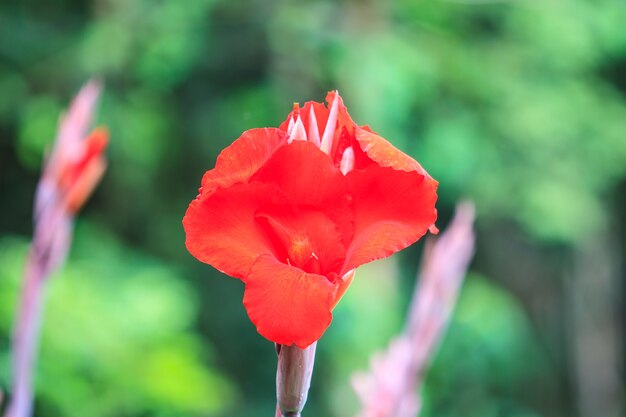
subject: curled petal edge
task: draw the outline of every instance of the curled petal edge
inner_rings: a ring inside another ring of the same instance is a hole
[[[297,268],[281,263],[272,256],[262,255],[254,264],[247,279],[243,302],[249,317],[261,335],[278,344],[290,346],[295,345],[303,349],[315,342],[321,337],[332,321],[332,310],[351,282],[353,274],[345,277],[339,285],[332,283],[324,276],[307,273]]]

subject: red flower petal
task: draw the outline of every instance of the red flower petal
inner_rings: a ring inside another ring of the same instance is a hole
[[[306,204],[321,206],[325,203],[330,203],[340,196],[344,194],[345,186],[341,173],[333,164],[329,157],[310,142],[300,141],[296,141],[284,146],[277,150],[262,168],[250,180],[273,184],[282,191],[290,202],[296,204]]]
[[[334,300],[332,306],[333,310],[338,303],[341,299],[352,282],[355,274],[355,270],[353,270],[346,273],[342,278],[334,283],[337,285],[337,292],[335,293]]]
[[[289,345],[295,344],[303,349],[319,339],[329,325],[332,319],[331,310],[337,288],[324,277],[320,275],[306,273],[297,268],[281,263],[272,256],[265,255],[260,257],[253,266],[247,279],[243,302],[249,316],[260,334],[270,340],[280,344]]]
[[[109,134],[106,128],[100,127],[93,130],[82,143],[82,153],[77,161],[72,164],[68,164],[58,179],[60,188],[65,194],[65,199],[68,209],[73,213],[77,212],[91,194],[100,180],[104,173],[106,168],[106,160],[104,156],[104,152],[108,143]]]
[[[365,169],[352,171],[345,177],[350,181],[355,213],[355,232],[353,241],[348,250],[343,271],[344,273],[365,263],[386,257],[412,244],[425,234],[436,219],[437,215],[435,208],[437,181],[413,171],[408,172],[385,168],[372,164]]]
[[[355,131],[355,137],[361,148],[367,155],[371,159],[382,167],[390,167],[396,170],[407,171],[407,172],[414,171],[429,178],[431,177],[421,166],[418,162],[395,147],[389,142],[367,128],[357,128]]]
[[[251,179],[251,181],[258,181],[274,185],[282,192],[291,204],[308,205],[316,207],[323,211],[339,228],[343,244],[347,246],[352,239],[354,228],[352,205],[352,198],[347,191],[347,183],[344,176],[325,153],[321,152],[316,146],[308,142],[296,141],[288,145],[281,147]]]
[[[190,253],[201,261],[209,264],[228,275],[245,280],[253,264],[261,254],[271,253],[268,241],[255,220],[255,214],[259,207],[268,204],[276,204],[281,200],[275,189],[269,185],[258,184],[237,184],[225,189],[219,189],[211,194],[204,194],[192,201],[183,219],[183,223],[186,234],[186,246]]]
[[[225,188],[237,182],[246,182],[269,158],[279,147],[286,143],[285,133],[278,129],[272,128],[259,128],[246,131],[232,144],[221,152],[217,159],[215,168],[205,173],[202,180],[202,193],[210,193],[219,188]]]

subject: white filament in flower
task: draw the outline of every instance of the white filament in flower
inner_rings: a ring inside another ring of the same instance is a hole
[[[338,94],[335,90],[335,95],[331,108],[328,119],[321,141],[320,149],[329,155],[332,148],[332,144],[333,138],[335,132],[338,114]]]
[[[309,116],[309,124],[308,135],[309,141],[316,145],[319,149],[321,143],[318,126],[314,110],[313,111],[313,106],[311,106]]]
[[[355,156],[353,148],[351,147],[346,148],[342,156],[340,163],[340,171],[345,175],[354,169],[355,160]]]
[[[295,123],[294,120],[293,115],[291,118],[290,116],[289,125],[288,123],[287,133],[288,137],[290,136],[293,129]]]
[[[290,143],[295,140],[301,140],[306,141],[307,137],[305,129],[303,124],[302,121],[299,116],[296,116],[296,120],[293,128],[290,135],[289,136],[288,143]]]

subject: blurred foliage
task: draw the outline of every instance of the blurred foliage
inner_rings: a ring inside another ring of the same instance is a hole
[[[38,405],[44,409],[47,416],[104,416],[137,415],[148,411],[157,416],[204,415],[221,410],[233,400],[234,392],[229,380],[207,365],[213,354],[210,344],[193,331],[192,324],[198,308],[198,299],[189,285],[175,269],[126,248],[104,229],[81,223],[76,236],[76,243],[72,257],[61,274],[53,278],[49,290],[37,379]],[[0,243],[0,329],[3,335],[2,378],[6,385],[9,360],[6,349],[13,319],[27,246],[23,239],[6,237]]]
[[[500,416],[533,417],[538,415],[535,407],[548,408],[551,399],[556,397],[554,381],[549,377],[554,371],[546,360],[545,353],[533,342],[536,338],[519,304],[506,293],[481,277],[469,275],[449,330],[449,334],[431,369],[424,394],[423,417],[438,416]],[[544,403],[532,404],[539,397]],[[515,392],[523,386],[525,393]]]
[[[339,88],[356,122],[367,124],[420,161],[441,182],[439,207],[442,227],[456,199],[473,197],[479,210],[480,249],[474,268],[487,278],[471,277],[453,324],[425,388],[427,416],[570,416],[574,394],[569,391],[562,341],[552,327],[538,323],[527,294],[557,294],[546,302],[557,310],[559,298],[552,264],[542,259],[523,284],[512,285],[504,271],[527,271],[519,252],[505,252],[495,241],[501,230],[510,230],[535,254],[550,248],[574,248],[612,225],[617,186],[626,179],[626,7],[621,0],[481,1],[352,0],[348,1],[99,0],[17,1],[0,3],[0,215],[0,339],[3,357],[2,378],[6,387],[7,344],[23,256],[31,230],[30,211],[40,163],[52,141],[59,114],[87,77],[101,77],[106,86],[98,120],[111,128],[109,172],[83,214],[68,267],[52,281],[46,313],[38,382],[38,416],[272,415],[274,353],[271,345],[256,335],[240,304],[242,287],[186,254],[180,220],[206,169],[211,167],[218,152],[247,128],[279,125],[295,101],[322,100],[327,90]],[[383,348],[401,324],[420,250],[415,246],[392,261],[365,267],[336,311],[334,324],[321,342],[308,415],[353,415],[357,405],[348,385],[349,373],[366,367],[370,352]],[[247,401],[232,401],[239,394]]]

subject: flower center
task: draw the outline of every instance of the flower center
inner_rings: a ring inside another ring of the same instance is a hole
[[[321,270],[321,264],[318,256],[314,253],[312,245],[307,236],[294,236],[292,239],[288,247],[287,252],[286,262],[303,270],[310,273],[320,274]]]
[[[267,212],[257,213],[256,217],[257,223],[263,231],[270,244],[277,259],[292,266],[299,268],[308,273],[319,274],[328,277],[335,276],[340,269],[345,258],[345,248],[341,241],[340,234],[336,226],[324,213],[315,210],[281,206],[273,208]]]

